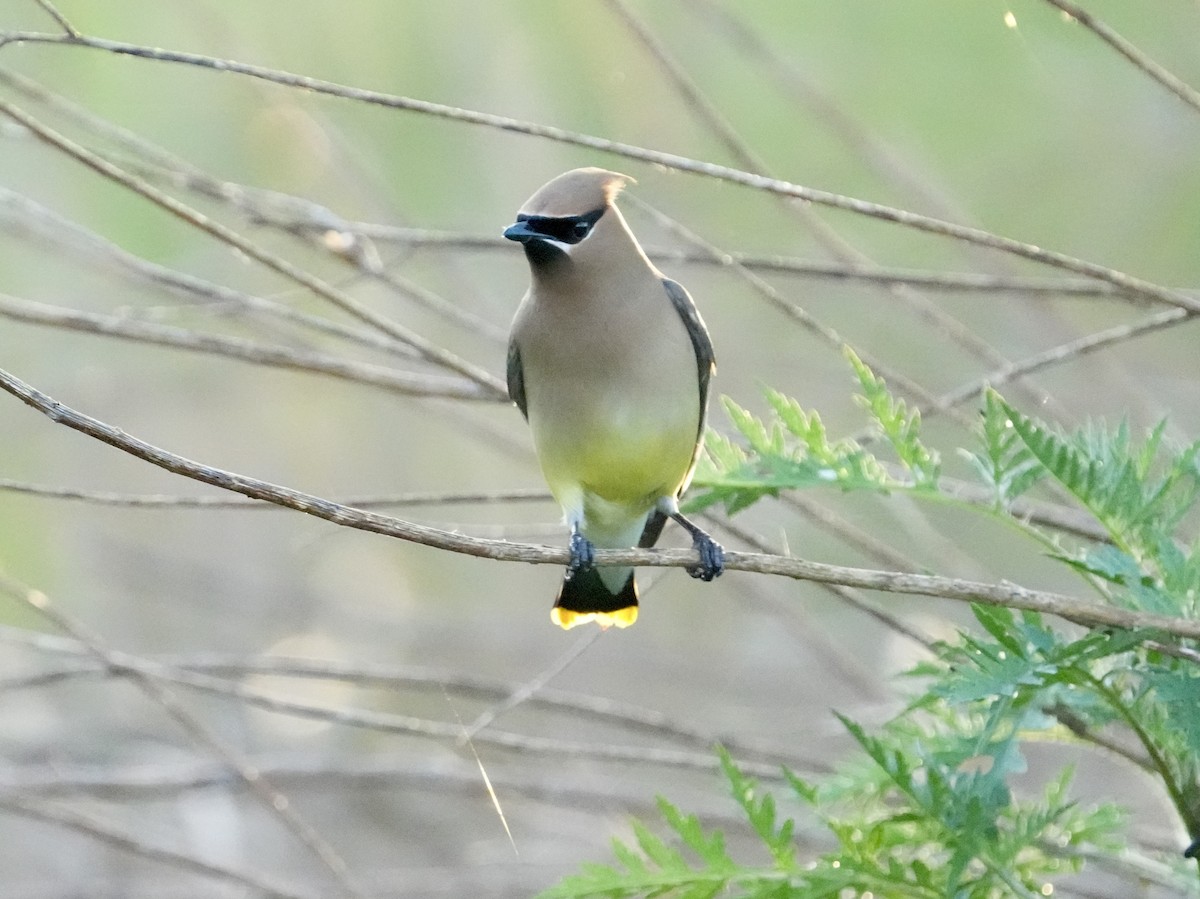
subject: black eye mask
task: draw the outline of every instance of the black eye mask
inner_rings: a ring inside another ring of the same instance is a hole
[[[604,213],[605,206],[582,215],[557,217],[521,214],[517,216],[517,222],[525,224],[527,229],[547,238],[565,244],[577,244],[587,237],[596,223]]]

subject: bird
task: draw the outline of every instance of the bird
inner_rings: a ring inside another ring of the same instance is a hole
[[[708,330],[688,292],[652,265],[614,202],[632,177],[597,167],[573,169],[550,180],[528,199],[502,235],[523,245],[532,281],[513,318],[507,355],[507,393],[528,422],[541,470],[569,529],[568,564],[550,619],[564,629],[592,621],[604,628],[631,626],[638,618],[638,590],[633,567],[594,567],[595,548],[653,547],[670,517],[689,533],[699,560],[687,570],[694,577],[710,582],[724,570],[724,549],[707,533],[679,512],[679,498],[690,483],[702,446],[715,355]]]

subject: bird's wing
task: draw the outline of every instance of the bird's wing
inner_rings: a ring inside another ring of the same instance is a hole
[[[713,346],[707,329],[693,301],[684,287],[671,279],[664,278],[662,282],[668,296],[683,322],[690,338],[696,355],[699,390],[700,410],[697,440],[704,430],[710,381],[715,369],[715,356]],[[511,354],[510,356],[510,386],[511,382]]]
[[[519,349],[515,341],[510,341],[507,354],[507,387],[509,397],[517,406],[524,417],[528,420],[527,403],[525,389],[523,368]]]

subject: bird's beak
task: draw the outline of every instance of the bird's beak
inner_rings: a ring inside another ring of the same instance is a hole
[[[503,235],[506,238],[524,244],[536,239],[545,237],[537,233],[529,228],[526,222],[517,222],[504,230]]]

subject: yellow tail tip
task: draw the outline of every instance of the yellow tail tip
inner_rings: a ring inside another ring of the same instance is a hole
[[[590,622],[594,622],[603,629],[613,626],[620,628],[626,628],[634,624],[638,616],[638,606],[635,605],[612,611],[599,611],[579,612],[557,607],[552,608],[551,615],[552,622],[565,630]]]

